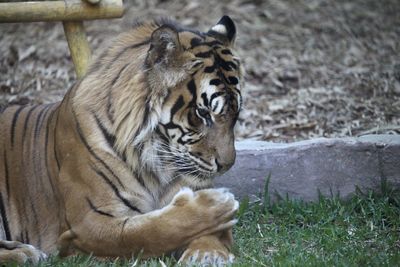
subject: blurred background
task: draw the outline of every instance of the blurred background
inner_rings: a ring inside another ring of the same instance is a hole
[[[253,0],[221,0],[199,1],[138,0],[125,2],[126,12],[122,19],[85,22],[88,38],[94,54],[118,34],[129,27],[136,18],[170,17],[187,26],[206,31],[225,14],[233,18],[238,29],[236,49],[246,69],[246,84],[243,92],[245,105],[236,128],[237,139],[250,139],[286,142],[322,137],[357,136],[376,133],[400,134],[400,0],[336,0]],[[45,103],[59,101],[76,79],[61,23],[0,24],[0,109],[12,104]]]

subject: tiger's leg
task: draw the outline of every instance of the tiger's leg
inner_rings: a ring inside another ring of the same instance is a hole
[[[203,236],[191,242],[187,248],[184,251],[179,260],[179,263],[185,263],[190,265],[195,264],[203,266],[224,266],[222,265],[233,263],[234,255],[229,252],[233,243],[232,229],[228,229],[211,235]]]
[[[17,241],[10,241],[0,240],[0,264],[8,263],[12,263],[14,262],[20,264],[29,263],[33,264],[37,264],[41,260],[47,259],[47,255],[38,249],[31,245],[22,243]]]
[[[68,251],[76,249],[99,256],[122,256],[129,257],[141,253],[144,258],[166,254],[187,245],[195,239],[231,228],[237,222],[233,218],[239,205],[232,194],[222,189],[208,189],[195,192],[186,188],[177,193],[170,204],[161,209],[144,214],[131,217],[115,218],[108,216],[100,216],[93,212],[89,212],[80,223],[72,223],[70,229],[61,235],[58,242],[61,255],[68,255]]]

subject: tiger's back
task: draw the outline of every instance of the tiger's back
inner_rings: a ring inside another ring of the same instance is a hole
[[[1,216],[0,239],[7,240],[16,240],[24,243],[28,243],[49,252],[54,249],[59,228],[59,204],[53,179],[56,175],[57,171],[51,162],[57,161],[54,146],[55,141],[54,134],[58,103],[53,104],[30,106],[12,106],[4,110],[0,115],[0,212]]]

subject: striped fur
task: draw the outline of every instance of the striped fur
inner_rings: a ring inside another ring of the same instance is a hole
[[[59,249],[62,256],[80,252],[109,257],[131,256],[142,251],[145,257],[154,256],[201,244],[199,251],[218,248],[220,257],[228,259],[228,249],[231,243],[230,229],[235,222],[232,218],[238,205],[231,194],[223,190],[211,189],[213,177],[223,173],[232,166],[235,158],[233,128],[240,110],[242,77],[241,65],[232,48],[235,32],[233,22],[226,16],[206,33],[186,29],[171,21],[162,20],[139,23],[131,30],[120,35],[115,42],[95,59],[86,75],[69,90],[62,102],[38,106],[11,106],[0,114],[0,212],[1,219],[0,239],[19,242],[0,241],[0,261],[13,259],[13,253],[22,249],[21,243],[30,243],[36,250],[52,253]],[[201,237],[202,242],[193,242]]]

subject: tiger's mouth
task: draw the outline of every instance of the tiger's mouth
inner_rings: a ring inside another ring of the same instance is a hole
[[[168,147],[168,149],[158,149],[157,156],[162,167],[160,168],[166,171],[171,172],[183,176],[190,176],[201,179],[210,179],[214,177],[218,174],[218,167],[213,165],[204,159],[197,157],[192,153],[187,151],[183,151],[172,147]]]

